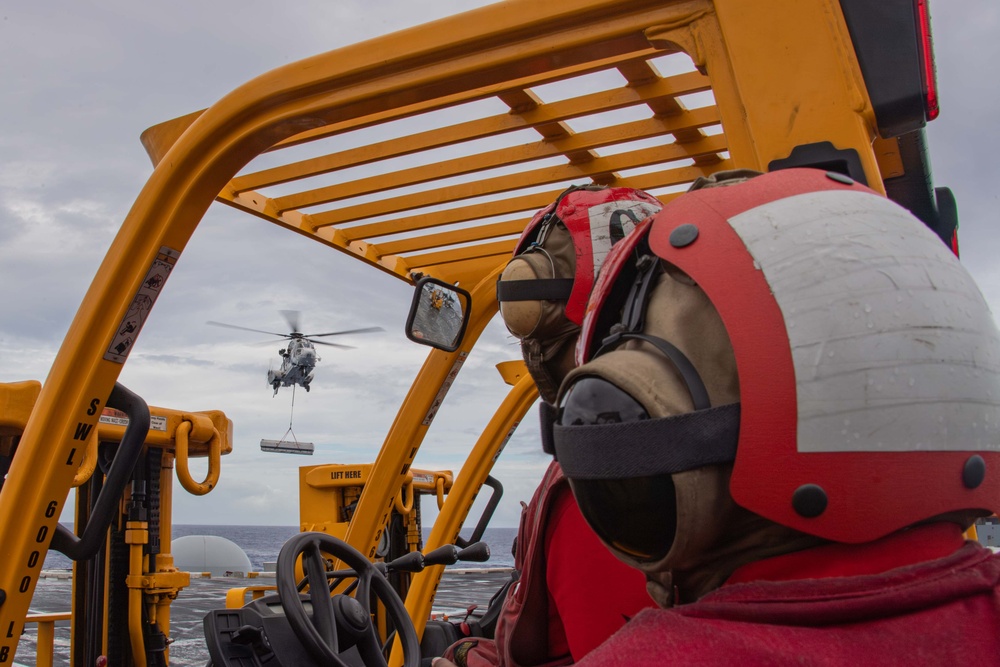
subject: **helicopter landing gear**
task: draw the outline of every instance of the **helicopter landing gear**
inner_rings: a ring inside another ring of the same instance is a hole
[[[311,391],[310,390],[310,386],[309,384],[306,384],[302,385],[306,391],[307,392]]]
[[[280,380],[274,380],[272,383],[272,387],[274,391],[273,397],[274,396],[276,396],[280,388],[281,384]]]

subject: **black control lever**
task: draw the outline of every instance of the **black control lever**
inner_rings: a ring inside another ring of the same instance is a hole
[[[425,566],[436,565],[450,565],[455,563],[460,560],[459,556],[460,550],[454,545],[444,545],[430,552],[424,554],[424,562]]]
[[[472,544],[457,552],[457,559],[461,561],[476,562],[484,562],[488,561],[491,555],[490,549],[487,543],[480,541]]]
[[[466,540],[460,536],[456,537],[455,543],[461,548],[465,548],[481,540],[484,533],[503,495],[503,486],[498,480],[488,475],[483,485],[492,488],[492,494],[470,538]]]
[[[421,572],[425,566],[424,555],[420,552],[414,551],[386,563],[386,570],[392,572]]]
[[[484,542],[477,542],[461,550],[456,545],[444,545],[425,554],[414,551],[388,562],[384,566],[385,572],[420,572],[426,567],[434,565],[450,565],[460,561],[477,562],[485,562],[489,560],[491,553],[488,545]]]

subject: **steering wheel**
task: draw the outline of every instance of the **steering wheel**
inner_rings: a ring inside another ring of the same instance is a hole
[[[371,618],[370,591],[382,602],[397,631],[403,648],[404,667],[420,667],[420,647],[414,626],[399,596],[384,576],[368,559],[346,542],[324,533],[304,532],[289,539],[280,550],[276,566],[276,583],[281,603],[290,626],[307,651],[321,663],[350,667],[340,655],[355,645],[367,667],[388,667]],[[357,580],[356,597],[340,594],[332,596],[324,558],[321,552],[325,552],[347,564],[354,572],[340,572],[345,576],[354,576]],[[295,574],[295,564],[300,553],[309,589],[309,599],[312,609],[311,619],[305,608]]]

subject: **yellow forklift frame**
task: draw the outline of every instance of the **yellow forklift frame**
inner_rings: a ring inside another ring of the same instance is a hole
[[[153,126],[141,138],[155,168],[124,221],[80,307],[26,422],[0,500],[0,665],[13,659],[45,551],[77,472],[86,434],[96,424],[155,297],[211,203],[216,200],[279,225],[409,283],[424,275],[460,284],[472,294],[471,322],[457,351],[430,351],[379,450],[344,538],[363,553],[372,553],[439,404],[497,308],[494,284],[526,222],[571,182],[640,187],[669,200],[698,177],[737,167],[764,170],[802,146],[827,142],[840,151],[854,151],[869,186],[884,193],[883,179],[903,172],[895,140],[879,138],[873,108],[838,0],[546,0],[510,0],[282,66],[241,86],[205,110]],[[538,394],[520,363],[500,368],[510,390],[455,477],[426,546],[429,550],[454,540],[494,462]],[[443,568],[436,566],[414,576],[405,605],[421,633]],[[678,56],[688,67],[668,72]],[[591,119],[595,129],[573,129]]]

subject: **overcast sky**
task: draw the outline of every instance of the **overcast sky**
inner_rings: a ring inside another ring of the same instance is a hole
[[[43,378],[111,240],[152,169],[137,138],[148,126],[207,106],[243,82],[270,69],[321,52],[486,3],[467,0],[306,0],[281,4],[256,0],[183,0],[160,4],[107,0],[86,3],[58,0],[3,7],[0,27],[0,299],[0,382]],[[235,423],[235,451],[223,460],[221,483],[208,497],[194,499],[178,488],[173,498],[176,523],[297,525],[298,465],[372,460],[426,352],[401,334],[410,293],[406,284],[269,224],[215,204],[194,234],[119,379],[153,405],[185,410],[222,409]],[[1000,10],[995,0],[944,3],[931,5],[942,113],[927,129],[935,183],[950,186],[958,197],[963,258],[995,311],[1000,313],[1000,287],[997,168],[992,162],[1000,147],[1000,92],[988,72],[1000,59]],[[204,326],[208,319],[272,331],[284,331],[280,309],[300,310],[307,333],[379,325],[387,332],[346,338],[357,350],[323,349],[312,393],[295,393],[294,435],[317,446],[313,458],[260,453],[260,438],[280,439],[289,427],[291,391],[285,388],[273,399],[264,377],[280,346],[254,346],[268,337]],[[467,364],[416,460],[417,467],[458,469],[487,417],[506,392],[492,365],[520,355],[501,325],[493,323]],[[494,525],[516,525],[519,501],[528,499],[545,466],[533,425],[515,436],[494,471],[508,489]],[[203,464],[194,462],[194,476],[203,475]]]

